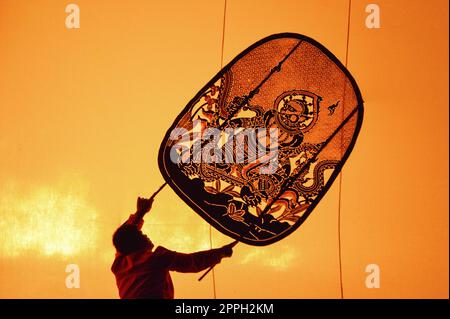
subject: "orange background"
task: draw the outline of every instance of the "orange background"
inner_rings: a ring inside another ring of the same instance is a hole
[[[118,298],[113,275],[109,270],[114,254],[111,239],[112,232],[134,209],[135,197],[149,195],[164,182],[157,167],[157,151],[166,131],[181,109],[220,68],[224,1],[74,1],[81,9],[81,29],[66,29],[64,8],[69,2],[56,0],[32,1],[0,0],[0,298]],[[449,298],[448,196],[448,2],[444,0],[422,1],[376,1],[381,9],[381,29],[367,29],[365,24],[367,0],[352,2],[348,67],[359,85],[365,101],[365,118],[360,136],[343,172],[341,219],[344,298]],[[232,258],[223,261],[215,270],[217,298],[339,298],[338,238],[337,233],[338,185],[337,181],[306,222],[286,239],[266,247],[238,245]],[[227,0],[224,52],[224,65],[249,45],[270,34],[287,31],[305,34],[321,42],[341,60],[345,61],[348,0],[243,1]],[[144,229],[155,243],[183,252],[209,248],[209,226],[167,187],[158,195]],[[214,298],[212,275],[199,282],[197,274],[173,274],[177,298]],[[366,289],[366,264],[377,263],[381,270],[381,288]],[[81,283],[80,289],[66,289],[66,264],[79,264]],[[215,247],[231,240],[213,229],[213,243]]]

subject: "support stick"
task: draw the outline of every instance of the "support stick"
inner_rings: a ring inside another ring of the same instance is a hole
[[[210,266],[212,267],[208,268],[208,270],[204,272],[204,274],[197,280],[200,281],[214,268],[214,267],[215,266]]]
[[[154,199],[154,198],[167,184],[167,182],[164,183],[159,187],[157,191],[153,193],[153,195],[148,199]]]
[[[210,267],[204,272],[204,274],[197,280],[200,281],[217,265],[214,265]],[[232,247],[233,247],[239,243],[238,239],[237,241],[236,239],[234,242],[229,245]]]

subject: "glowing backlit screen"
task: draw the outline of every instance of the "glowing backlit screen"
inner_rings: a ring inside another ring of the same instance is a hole
[[[372,2],[340,0],[238,0],[216,1],[105,1],[101,0],[51,1],[0,0],[0,298],[119,298],[111,268],[115,252],[111,242],[113,231],[134,211],[137,196],[150,196],[165,180],[158,167],[158,151],[166,133],[189,102],[218,72],[249,46],[269,35],[290,32],[314,38],[332,53],[356,80],[364,101],[364,119],[358,138],[341,172],[303,224],[287,236],[268,245],[237,244],[232,258],[225,259],[199,283],[199,274],[172,274],[177,298],[340,298],[340,268],[345,298],[448,298],[448,187],[448,1],[383,0]],[[209,224],[168,185],[157,196],[143,229],[155,244],[182,252],[191,252],[230,243],[233,239]],[[292,98],[319,105],[318,127],[320,118],[342,120],[352,109],[337,92],[327,92],[305,81],[291,87],[259,92],[271,95],[271,106],[258,102],[264,113],[274,109],[278,96],[283,107],[283,93],[294,90]],[[281,117],[271,117],[286,130],[295,130],[297,104],[292,102]],[[230,185],[221,180],[219,187],[212,181],[206,186],[222,190]],[[305,176],[305,187],[313,183],[314,170]],[[349,122],[349,137],[354,136],[356,118]],[[294,55],[315,47],[305,42]],[[272,55],[275,66],[284,55],[283,51]],[[324,180],[329,179],[334,169],[324,169]],[[239,220],[240,206],[229,210]],[[280,77],[295,60],[287,60]],[[348,90],[348,98],[357,98],[353,90]],[[286,50],[295,46],[297,40],[291,40]],[[267,191],[275,184],[267,180]],[[256,206],[250,212],[257,215]]]

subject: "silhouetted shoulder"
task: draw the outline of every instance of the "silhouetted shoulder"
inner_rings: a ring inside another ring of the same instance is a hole
[[[174,252],[164,247],[160,246],[159,246],[155,249],[154,253],[155,257],[157,255],[162,255],[170,253],[174,253]]]
[[[169,267],[178,254],[177,252],[173,251],[161,246],[158,246],[154,251],[152,257],[152,259],[158,263],[158,265],[167,268]]]

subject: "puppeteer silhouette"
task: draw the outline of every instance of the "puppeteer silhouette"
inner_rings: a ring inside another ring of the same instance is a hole
[[[169,271],[188,272],[198,272],[219,263],[221,259],[232,255],[232,248],[236,243],[229,244],[220,248],[188,254],[174,252],[159,245],[155,250],[151,240],[141,231],[144,215],[149,212],[154,199],[137,198],[137,211],[129,217],[127,221],[116,230],[113,236],[113,244],[116,249],[116,255],[111,269],[115,276],[120,298],[125,299],[139,299],[143,298],[154,299],[174,299],[174,288]]]

